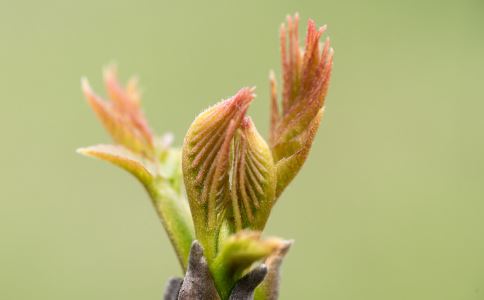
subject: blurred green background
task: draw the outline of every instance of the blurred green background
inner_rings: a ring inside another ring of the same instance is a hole
[[[484,299],[484,2],[480,0],[441,1],[433,0],[389,1],[128,1],[1,1],[0,6],[0,132],[2,137],[0,168],[0,299],[160,299],[167,277],[180,274],[175,256],[154,211],[141,186],[127,174],[107,164],[76,155],[76,147],[110,141],[81,96],[79,78],[85,74],[101,92],[101,67],[111,62],[117,62],[123,79],[138,73],[144,92],[144,107],[151,124],[158,132],[173,131],[179,144],[192,119],[204,108],[248,85],[256,85],[258,97],[249,110],[261,132],[268,132],[268,71],[273,67],[279,75],[278,27],[288,13],[299,11],[304,24],[309,16],[321,25],[327,23],[336,53],[332,84],[327,101],[326,116],[307,164],[273,211],[266,233],[297,240],[285,262],[281,299],[320,299],[343,300],[414,299],[459,300]]]

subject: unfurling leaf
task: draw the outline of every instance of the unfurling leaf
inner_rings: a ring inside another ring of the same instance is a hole
[[[211,268],[214,272],[213,273],[215,283],[219,292],[230,290],[235,282],[241,278],[250,268],[255,263],[262,262],[280,248],[286,241],[276,238],[261,239],[260,232],[250,231],[241,231],[229,237],[222,245],[218,254]],[[221,297],[224,299],[226,295],[221,294]]]
[[[254,97],[253,89],[244,88],[231,98],[221,102],[201,113],[191,125],[185,137],[182,153],[182,163],[184,180],[197,235],[204,248],[208,260],[214,257],[218,230],[230,200],[229,172],[230,168],[230,151],[233,138],[237,129],[240,125],[251,101]]]
[[[110,162],[124,169],[136,177],[147,187],[151,184],[155,176],[155,167],[153,163],[134,153],[122,146],[118,145],[96,145],[91,147],[81,148],[77,150],[78,153]]]
[[[86,79],[82,79],[82,88],[88,102],[111,136],[116,143],[124,146],[135,153],[142,155],[153,160],[154,152],[154,147],[153,136],[149,127],[140,108],[140,95],[138,91],[136,80],[131,80],[125,89],[119,84],[114,67],[110,67],[105,70],[104,77],[105,84],[110,101],[106,101],[94,93]]]
[[[130,81],[125,88],[120,86],[117,79],[115,69],[111,67],[105,70],[104,79],[109,101],[105,101],[94,93],[85,79],[82,82],[82,87],[88,102],[114,140],[115,145],[100,145],[79,149],[78,152],[85,155],[98,158],[112,163],[126,170],[138,178],[147,191],[175,250],[182,268],[186,269],[190,246],[194,238],[194,229],[187,203],[182,192],[181,155],[180,149],[171,147],[172,136],[168,134],[160,138],[155,138],[148,126],[140,107],[140,96],[135,79]]]
[[[270,142],[272,152],[277,169],[277,184],[276,195],[278,196],[296,175],[306,160],[321,118],[330,78],[333,60],[333,50],[330,46],[329,38],[325,42],[323,47],[320,51],[319,41],[326,29],[325,25],[318,29],[313,21],[309,19],[307,32],[305,50],[301,51],[298,44],[298,15],[293,18],[288,17],[288,29],[282,24],[280,33],[283,76],[282,109],[278,107],[275,78],[271,73],[271,98],[272,108]]]
[[[237,131],[234,142],[234,155],[233,172],[231,185],[232,205],[232,211],[235,222],[236,229],[249,228],[256,230],[261,230],[263,229],[271,210],[275,196],[275,168],[270,149],[263,138],[260,136],[250,118],[246,117]]]
[[[284,189],[294,178],[297,174],[297,170],[299,170],[304,163],[309,153],[324,112],[324,108],[323,107],[309,125],[306,131],[305,131],[292,140],[292,146],[298,149],[292,155],[283,158],[279,160],[276,166],[277,174],[277,187],[276,189],[279,195]]]

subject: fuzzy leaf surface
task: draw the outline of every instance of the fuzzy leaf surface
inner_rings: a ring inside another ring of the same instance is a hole
[[[298,28],[299,16],[288,17],[287,26],[283,24],[280,31],[281,54],[283,75],[282,99],[280,108],[277,98],[276,81],[274,75],[270,76],[271,88],[271,120],[270,143],[273,156],[277,168],[278,178],[276,196],[277,198],[297,174],[306,160],[317,130],[314,126],[319,126],[320,121],[329,85],[333,61],[333,50],[330,46],[329,38],[326,40],[321,51],[319,41],[326,30],[326,26],[318,28],[311,19],[308,23],[305,48],[302,52],[299,46]]]
[[[113,145],[102,144],[78,149],[77,152],[84,155],[106,161],[118,166],[132,174],[145,186],[149,186],[152,182],[155,176],[155,165],[151,162],[136,154],[121,145]]]
[[[270,148],[265,141],[260,135],[249,117],[246,117],[237,131],[234,141],[234,155],[233,172],[231,185],[232,205],[232,211],[237,231],[248,228],[255,230],[262,230],[268,218],[275,199],[276,175],[275,168]]]
[[[244,230],[231,236],[223,243],[219,252],[211,268],[214,278],[215,283],[222,299],[226,299],[228,294],[235,284],[250,268],[254,264],[258,262],[262,262],[268,257],[280,248],[284,241],[277,238],[273,238],[261,239],[260,232]]]
[[[200,114],[191,125],[185,137],[182,152],[182,164],[184,180],[197,235],[205,250],[206,255],[209,262],[215,255],[218,232],[221,223],[225,215],[227,207],[230,203],[230,192],[229,173],[231,165],[230,156],[231,148],[234,136],[244,117],[250,103],[254,97],[252,89],[243,88],[236,95],[215,105]]]

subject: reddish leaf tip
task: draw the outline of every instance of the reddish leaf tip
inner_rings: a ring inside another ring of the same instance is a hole
[[[252,121],[250,116],[245,116],[241,123],[240,127],[243,129],[248,129],[252,127],[253,125]]]
[[[242,111],[243,111],[247,110],[249,105],[253,100],[255,97],[255,87],[247,87],[240,89],[236,94],[236,95],[229,99],[227,101],[228,104],[233,104],[237,108]]]

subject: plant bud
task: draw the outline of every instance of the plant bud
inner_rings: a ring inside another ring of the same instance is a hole
[[[185,137],[182,152],[182,166],[185,185],[197,236],[204,248],[209,262],[215,255],[217,238],[220,225],[224,218],[231,196],[229,178],[231,164],[230,155],[233,138],[245,115],[250,103],[254,99],[253,88],[243,88],[234,96],[215,105],[200,114],[191,125]]]

